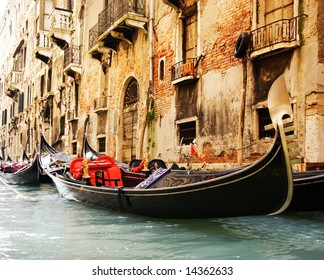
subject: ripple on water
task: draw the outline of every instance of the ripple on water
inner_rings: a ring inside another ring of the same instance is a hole
[[[324,213],[298,213],[275,216],[257,217],[246,217],[218,219],[184,220],[163,220],[124,214],[90,206],[77,202],[68,200],[60,196],[52,185],[22,186],[16,188],[35,200],[29,200],[17,195],[5,187],[0,185],[0,259],[158,259],[324,259]]]

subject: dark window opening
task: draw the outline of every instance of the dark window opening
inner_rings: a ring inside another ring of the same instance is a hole
[[[106,139],[105,137],[102,137],[98,138],[98,152],[101,153],[105,153],[106,147]]]
[[[62,116],[60,119],[60,135],[64,135],[65,127],[65,116]]]
[[[24,94],[22,91],[19,96],[18,105],[18,113],[19,113],[23,112],[24,108]]]
[[[180,142],[181,143],[185,145],[189,145],[196,137],[196,121],[192,121],[188,122],[179,124],[179,128]]]
[[[50,106],[47,105],[44,111],[44,116],[43,114],[44,120],[45,123],[50,123],[50,119],[51,113]]]
[[[72,154],[75,155],[77,154],[77,142],[72,142],[71,144]]]
[[[52,74],[52,69],[49,69],[47,73],[47,92],[51,92],[51,88]]]
[[[165,65],[164,60],[161,60],[159,64],[159,79],[160,81],[164,80],[164,71]]]
[[[265,126],[270,124],[272,123],[269,112],[268,108],[263,108],[257,110],[259,122],[259,139],[269,137],[269,138],[273,138],[275,135],[275,131],[274,129],[270,130],[265,130]]]
[[[43,74],[41,77],[40,85],[40,89],[41,97],[43,97],[45,92],[45,79]]]
[[[136,79],[132,79],[129,84],[126,90],[124,102],[124,108],[130,107],[131,106],[137,103],[138,99],[138,84]]]

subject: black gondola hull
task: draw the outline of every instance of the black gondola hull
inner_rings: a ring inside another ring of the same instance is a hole
[[[5,183],[12,184],[31,184],[38,183],[39,181],[39,165],[38,156],[37,156],[31,165],[27,167],[17,171],[13,173],[6,173],[1,171],[0,173],[0,177]]]
[[[290,211],[324,211],[324,171],[323,171],[307,172],[299,172],[294,174],[294,195],[290,205],[288,209]]]
[[[287,173],[283,151],[278,138],[271,150],[259,161],[239,171],[220,177],[183,185],[181,181],[190,179],[190,175],[179,176],[179,173],[173,173],[172,171],[151,188],[147,189],[127,188],[114,188],[90,186],[75,183],[65,180],[61,175],[49,174],[62,195],[70,199],[75,199],[82,202],[119,211],[146,216],[162,218],[203,218],[274,214],[282,212],[288,206],[292,193],[292,184]],[[171,186],[173,180],[177,186]],[[171,187],[164,187],[164,183]]]

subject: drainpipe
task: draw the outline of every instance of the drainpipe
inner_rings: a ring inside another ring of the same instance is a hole
[[[150,3],[150,10],[149,29],[149,48],[150,66],[150,77],[149,75],[150,88],[153,88],[153,78],[154,80],[153,73],[153,39],[154,25],[153,27],[154,21],[154,12],[155,0],[151,0]]]
[[[145,117],[143,121],[143,129],[141,135],[141,154],[143,154],[144,149],[143,144],[144,146],[144,140],[145,132],[147,124],[147,120],[148,112],[150,104],[149,99],[150,101],[150,95],[154,93],[154,67],[153,62],[154,64],[153,45],[154,24],[154,22],[155,0],[150,0],[149,21],[149,31],[148,29],[149,35],[149,85],[147,98],[146,107],[146,112]]]
[[[247,80],[247,60],[245,57],[242,64],[243,68],[243,72],[242,89],[242,96],[240,113],[239,122],[239,134],[238,153],[238,158],[237,160],[239,165],[242,165],[243,157],[243,144],[244,128],[245,110],[246,100]]]

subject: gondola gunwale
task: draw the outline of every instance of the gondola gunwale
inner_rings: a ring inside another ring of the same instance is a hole
[[[115,188],[91,186],[76,183],[64,180],[64,176],[59,174],[48,174],[56,185],[60,193],[65,193],[61,188],[68,191],[69,196],[65,195],[68,199],[72,199],[93,205],[102,206],[100,201],[98,199],[98,203],[89,202],[96,198],[96,196],[101,196],[100,200],[105,200],[103,196],[107,198],[107,200],[113,200],[113,202],[108,202],[109,205],[117,204],[117,200],[121,198],[130,200],[131,201],[137,198],[141,199],[147,197],[148,199],[163,196],[173,200],[172,197],[181,197],[181,195],[193,195],[190,193],[199,192],[207,192],[220,187],[227,188],[227,185],[231,185],[232,181],[227,182],[227,178],[233,178],[234,173],[235,185],[236,186],[240,185],[240,181],[251,181],[250,177],[254,175],[247,174],[252,169],[254,174],[260,172],[270,164],[270,162],[283,155],[278,155],[279,152],[282,152],[282,147],[277,138],[276,138],[271,149],[257,162],[246,167],[231,174],[225,175],[221,177],[212,179],[205,182],[201,182],[192,184],[186,184],[182,186],[166,188],[152,189]],[[262,214],[272,215],[271,214],[283,211],[282,206],[286,201],[289,196],[287,191],[282,196],[282,203],[277,205],[270,211]],[[126,212],[143,215],[143,209],[133,211],[127,208]],[[262,164],[270,155],[271,161],[265,164]],[[182,213],[180,217],[175,214],[176,218],[182,218],[182,216],[187,216]],[[112,207],[108,206],[107,208],[114,210],[117,210]],[[247,176],[242,177],[241,174],[246,174]],[[160,212],[157,216],[163,215]],[[200,217],[201,213],[196,215]],[[282,180],[287,180],[287,177]]]
[[[244,180],[252,176],[267,167],[270,163],[277,155],[280,151],[281,147],[279,145],[274,155],[272,156],[271,161],[268,161],[266,165],[263,165],[258,169],[252,173],[248,173],[245,177],[240,176],[241,173],[247,173],[251,169],[260,164],[267,159],[271,152],[272,148],[258,161],[238,171],[205,181],[187,184],[182,185],[174,187],[162,187],[157,189],[151,188],[145,189],[123,188],[123,191],[135,196],[143,196],[146,192],[148,196],[157,193],[157,195],[165,195],[181,193],[202,191],[201,190],[224,186]],[[84,184],[80,184],[76,182],[68,181],[64,180],[64,176],[57,174],[55,177],[62,181],[66,184],[70,186],[75,186],[74,189],[78,189],[82,188],[82,191],[89,191],[102,194],[109,193],[113,194],[118,195],[118,188],[91,186]],[[226,181],[229,177],[233,177],[234,175],[238,178],[230,181]],[[221,181],[224,181],[216,186],[213,184]],[[206,187],[201,187],[202,183],[204,185],[209,185]],[[182,189],[185,191],[180,191]]]
[[[39,155],[37,154],[34,159],[32,163],[28,166],[22,168],[13,173],[6,173],[2,171],[0,173],[0,178],[2,178],[6,183],[11,184],[20,185],[25,184],[29,184],[38,183],[39,181]]]

